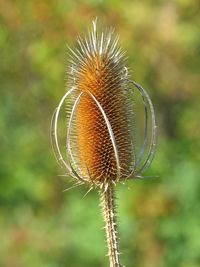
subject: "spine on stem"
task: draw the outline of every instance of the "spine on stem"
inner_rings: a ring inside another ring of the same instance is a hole
[[[110,184],[107,188],[107,190],[102,189],[100,192],[101,200],[101,204],[103,216],[105,223],[106,236],[107,240],[108,250],[108,254],[110,263],[110,267],[123,267],[120,263],[120,257],[118,237],[116,212],[115,195],[115,194],[113,185]]]

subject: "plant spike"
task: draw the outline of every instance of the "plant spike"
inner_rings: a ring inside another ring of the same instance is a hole
[[[149,96],[145,90],[137,83],[129,79],[129,73],[125,61],[124,53],[119,46],[118,42],[119,38],[113,38],[113,30],[106,30],[100,33],[97,30],[97,19],[93,23],[92,29],[85,38],[79,37],[78,42],[79,47],[73,50],[69,47],[70,53],[70,68],[68,72],[69,78],[68,86],[70,88],[61,100],[53,115],[51,126],[51,141],[55,157],[67,171],[67,174],[74,178],[82,184],[87,184],[89,188],[86,195],[94,188],[98,188],[106,232],[110,267],[123,267],[120,263],[120,256],[117,227],[115,196],[115,187],[118,182],[124,183],[127,179],[138,178],[143,178],[141,175],[150,165],[155,155],[157,143],[157,127],[153,105]],[[133,90],[132,85],[140,94],[144,106],[145,120],[144,139],[139,155],[136,155],[136,150],[134,146],[134,111],[132,97]],[[58,123],[60,112],[64,102],[71,107],[66,110],[67,116],[66,157],[62,156],[58,134]],[[150,145],[147,141],[150,132]]]

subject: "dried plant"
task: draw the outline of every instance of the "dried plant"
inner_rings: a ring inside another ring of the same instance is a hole
[[[94,21],[92,28],[84,39],[78,38],[78,46],[75,50],[70,49],[70,64],[68,74],[68,90],[61,100],[53,115],[51,127],[51,137],[53,150],[56,157],[61,166],[65,168],[67,174],[74,178],[80,184],[87,184],[90,190],[96,187],[99,191],[101,196],[100,198],[106,230],[110,267],[118,267],[122,266],[119,258],[120,254],[118,240],[116,215],[115,196],[115,187],[118,182],[124,182],[129,179],[143,179],[142,173],[150,166],[156,150],[157,128],[155,118],[154,109],[150,98],[147,93],[140,85],[135,82],[130,80],[128,68],[127,69],[124,54],[118,44],[118,37],[113,38],[113,29],[107,30],[99,33],[96,28],[96,21]],[[133,94],[136,89],[140,93],[142,102],[144,106],[144,138],[140,153],[137,153],[135,147],[135,130],[134,96]],[[63,156],[60,148],[58,134],[58,121],[61,109],[65,101],[66,105],[67,123],[66,148],[66,157]]]

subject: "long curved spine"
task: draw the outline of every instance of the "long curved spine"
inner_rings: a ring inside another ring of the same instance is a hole
[[[139,169],[140,170],[136,170],[136,176],[144,172],[150,165],[155,155],[156,150],[157,146],[157,126],[155,114],[153,105],[151,100],[148,94],[145,89],[135,82],[130,80],[128,81],[135,86],[138,90],[144,99],[146,99],[148,103],[150,109],[151,115],[152,124],[151,131],[151,138],[149,151],[146,158],[144,163],[143,164]]]

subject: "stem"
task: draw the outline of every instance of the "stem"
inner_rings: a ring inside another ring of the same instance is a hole
[[[100,193],[101,197],[101,203],[103,215],[105,223],[106,234],[107,240],[108,250],[108,254],[110,263],[110,267],[123,267],[120,263],[119,254],[119,247],[118,243],[116,215],[115,195],[114,188],[112,184],[109,184],[107,190],[103,189]]]

